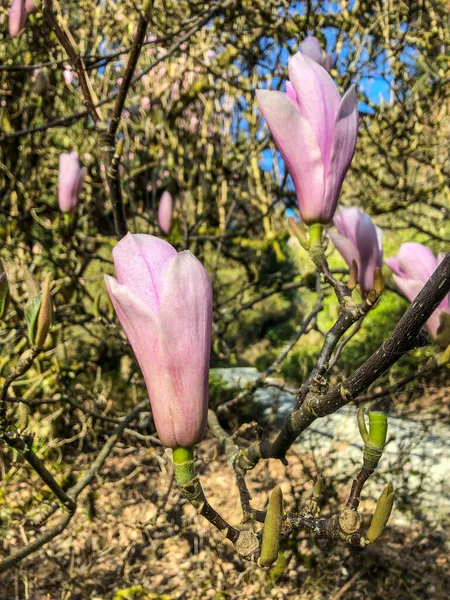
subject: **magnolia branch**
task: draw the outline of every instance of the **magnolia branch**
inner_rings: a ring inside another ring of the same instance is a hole
[[[300,434],[316,419],[332,413],[352,401],[407,352],[422,344],[419,338],[422,327],[443,299],[450,292],[450,252],[446,256],[405,313],[390,336],[375,353],[358,368],[355,373],[326,393],[322,393],[311,386],[302,405],[288,416],[284,425],[274,442],[267,440],[255,443],[248,448],[239,460],[240,466],[245,470],[252,469],[261,458],[284,458],[288,450]]]

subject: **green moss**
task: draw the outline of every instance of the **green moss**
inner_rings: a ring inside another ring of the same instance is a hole
[[[141,585],[137,585],[129,588],[118,590],[115,594],[113,600],[171,600],[170,596],[165,594],[161,595],[151,592],[145,589]]]

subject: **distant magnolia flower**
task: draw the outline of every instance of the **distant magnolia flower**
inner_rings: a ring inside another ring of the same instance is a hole
[[[17,37],[24,29],[28,15],[37,10],[34,0],[12,0],[11,6],[8,12],[9,33],[12,38]]]
[[[125,331],[143,373],[150,399],[155,426],[162,444],[167,447],[189,447],[201,441],[205,433],[208,407],[208,381],[212,320],[212,288],[209,275],[197,258],[188,251],[177,252],[170,244],[154,236],[141,234],[133,235],[129,233],[114,247],[113,256],[117,279],[105,274],[105,284],[117,315]]]
[[[59,173],[58,196],[59,209],[64,213],[71,213],[75,210],[78,200],[79,193],[87,175],[87,168],[80,168],[78,156],[77,152],[73,152],[68,154],[61,154],[59,158]]]
[[[161,197],[158,210],[158,222],[161,229],[166,235],[170,234],[172,228],[173,214],[173,199],[171,195],[168,191],[164,191]]]
[[[67,85],[71,85],[73,82],[75,77],[74,73],[71,68],[67,67],[66,67],[63,72],[63,75],[65,82]]]
[[[355,151],[358,125],[357,97],[353,86],[341,97],[335,83],[326,70],[316,62],[301,52],[290,58],[288,67],[290,80],[286,85],[286,92],[263,90],[257,90],[257,99],[262,113],[267,123],[294,183],[301,215],[304,222],[308,225],[315,223],[329,223],[334,216],[343,180],[350,165]]]
[[[322,47],[318,39],[314,36],[307,36],[303,42],[299,46],[300,50],[303,55],[307,56],[316,62],[329,72],[332,65],[332,53],[326,53]]]
[[[440,253],[436,258],[431,250],[422,244],[414,242],[411,242],[402,244],[399,251],[395,257],[386,258],[386,262],[394,273],[393,278],[400,290],[411,303],[426,283],[444,258],[444,253]],[[440,318],[442,313],[450,313],[450,294],[443,299],[438,308],[427,321],[427,327],[432,337],[436,337],[440,323]]]
[[[149,111],[151,106],[150,98],[146,96],[144,96],[141,100],[141,108],[145,111]]]
[[[363,292],[367,292],[374,288],[374,272],[376,267],[382,268],[383,254],[382,230],[374,224],[371,218],[361,208],[351,207],[340,207],[334,218],[334,223],[338,231],[329,233],[332,242],[350,267],[354,259],[358,267],[358,281]]]

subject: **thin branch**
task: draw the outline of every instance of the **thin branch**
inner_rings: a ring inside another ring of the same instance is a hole
[[[61,26],[53,13],[53,0],[43,0],[42,8],[44,16],[47,21],[65,50],[73,66],[77,73],[84,99],[84,103],[88,112],[92,117],[95,123],[98,123],[101,119],[96,106],[96,100],[94,97],[93,91],[88,78],[83,59],[74,46],[67,32]]]

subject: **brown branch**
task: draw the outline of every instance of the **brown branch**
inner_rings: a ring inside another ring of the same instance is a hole
[[[88,112],[96,124],[101,120],[92,94],[92,90],[85,67],[83,59],[73,45],[68,35],[60,25],[57,18],[53,13],[53,0],[43,0],[42,7],[44,16],[68,55],[69,59],[77,73],[84,99],[84,103]]]
[[[314,393],[306,396],[305,401],[299,409],[295,410],[288,416],[282,429],[273,443],[268,440],[258,441],[250,446],[239,460],[241,468],[249,470],[254,467],[260,458],[284,458],[287,451],[297,438],[315,419],[333,413],[353,400],[408,351],[421,345],[419,337],[422,327],[443,299],[450,292],[450,252],[443,260],[401,319],[391,335],[373,355],[368,359],[348,378],[325,394]]]
[[[281,364],[286,358],[300,338],[308,331],[311,323],[323,309],[322,299],[322,294],[320,293],[315,307],[307,316],[303,322],[302,325],[276,359],[257,379],[247,385],[245,389],[240,392],[237,396],[230,400],[219,406],[217,410],[218,414],[229,412],[229,410],[248,396],[252,394],[259,388],[264,386],[266,380]]]
[[[8,389],[13,382],[29,370],[40,351],[40,349],[36,347],[32,347],[21,356],[16,366],[11,373],[6,379],[4,383],[0,397],[0,426],[4,427],[4,421],[6,417],[6,402]]]

